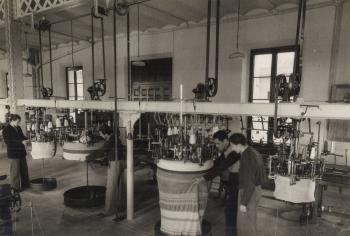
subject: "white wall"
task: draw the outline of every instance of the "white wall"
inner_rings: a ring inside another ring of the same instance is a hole
[[[338,62],[336,75],[337,75],[336,79],[336,83],[350,83],[350,46],[349,42],[350,36],[350,2],[346,1],[344,4],[342,20],[341,25],[341,30],[339,46],[339,53],[337,61]]]
[[[233,52],[235,47],[236,22],[226,23],[221,24],[220,43],[219,76],[219,94],[212,100],[219,102],[238,102],[246,100],[248,93],[249,55],[251,49],[289,45],[294,44],[296,28],[297,12],[286,14],[242,21],[241,27],[240,44],[246,55],[243,62],[228,59],[229,54]],[[168,54],[173,55],[173,97],[179,97],[179,85],[184,84],[184,98],[193,98],[192,90],[198,82],[204,82],[206,35],[206,26],[183,29],[174,32],[152,33],[142,34],[140,41],[140,56],[150,56],[158,54]],[[307,11],[304,56],[304,65],[301,96],[306,101],[326,101],[328,97],[328,86],[334,12],[334,7],[327,7]],[[126,41],[124,37],[118,37],[118,97],[127,97],[126,64]],[[54,74],[54,92],[61,96],[66,95],[65,74],[65,67],[72,64],[69,56],[54,62],[53,68]],[[86,49],[75,54],[75,64],[84,66],[84,78],[87,82],[86,88],[91,85],[91,49]],[[109,83],[107,97],[114,96],[113,69],[113,46],[112,41],[106,41],[107,72]],[[102,60],[99,56],[100,50],[100,42],[96,46],[96,78],[102,78]],[[212,29],[210,75],[214,75],[215,41],[214,35],[215,28],[213,25]],[[131,56],[135,57],[137,53],[137,39],[134,34],[131,38]],[[69,47],[54,52],[54,56],[69,51]],[[44,74],[48,75],[48,68],[46,64]],[[49,83],[48,76],[44,76],[46,81],[45,85]],[[313,89],[317,83],[317,92]],[[345,55],[350,58],[350,51]],[[322,18],[322,24],[319,23]]]

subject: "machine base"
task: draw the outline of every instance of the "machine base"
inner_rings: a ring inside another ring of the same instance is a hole
[[[39,191],[49,191],[55,189],[57,186],[57,182],[56,178],[38,178],[30,181],[30,183],[31,189]]]
[[[104,205],[105,201],[105,196],[106,188],[103,186],[82,186],[74,188],[68,190],[64,192],[64,205],[68,207],[75,208],[83,208],[96,207]]]

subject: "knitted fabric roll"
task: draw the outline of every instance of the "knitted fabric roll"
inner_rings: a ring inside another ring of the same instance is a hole
[[[166,234],[171,235],[194,236],[201,235],[201,225],[207,203],[208,195],[208,188],[206,182],[196,183],[195,178],[202,176],[207,170],[194,171],[190,172],[172,171],[163,169],[158,167],[157,174],[159,193],[161,216],[161,231]]]

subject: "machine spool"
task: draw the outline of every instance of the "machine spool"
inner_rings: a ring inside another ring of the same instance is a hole
[[[92,152],[99,149],[103,146],[104,142],[102,141],[100,142],[94,143],[93,145],[89,145],[77,142],[65,142],[63,148],[63,158],[67,160],[80,161],[85,161],[86,156]]]

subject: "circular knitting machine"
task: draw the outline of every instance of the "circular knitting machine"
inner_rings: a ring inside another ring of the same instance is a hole
[[[45,177],[44,171],[45,169],[45,159],[49,159],[53,158],[56,154],[57,148],[57,144],[55,141],[49,142],[40,142],[34,141],[33,140],[32,145],[31,155],[33,160],[41,159],[42,161],[42,177],[34,179],[30,181],[31,187],[32,189],[40,191],[49,191],[55,189],[57,186],[57,182],[56,178],[49,177]]]
[[[104,145],[104,141],[98,141],[94,143],[90,144],[89,144],[76,141],[72,142],[65,142],[63,146],[63,158],[67,160],[76,161],[86,161],[86,185],[73,188],[68,190],[64,192],[64,204],[69,207],[76,208],[95,207],[103,205],[105,202],[105,194],[106,188],[103,186],[89,185],[89,172],[88,163],[86,160],[86,156],[95,151],[99,149]]]
[[[210,170],[213,166],[213,161],[209,160],[200,165],[198,163],[186,162],[178,160],[170,160],[160,159],[157,165],[157,177],[159,192],[159,197],[161,216],[161,221],[155,225],[155,231],[156,235],[209,235],[211,230],[210,224],[206,221],[203,218],[208,198],[208,187],[206,182],[196,183],[195,179],[202,176]]]

